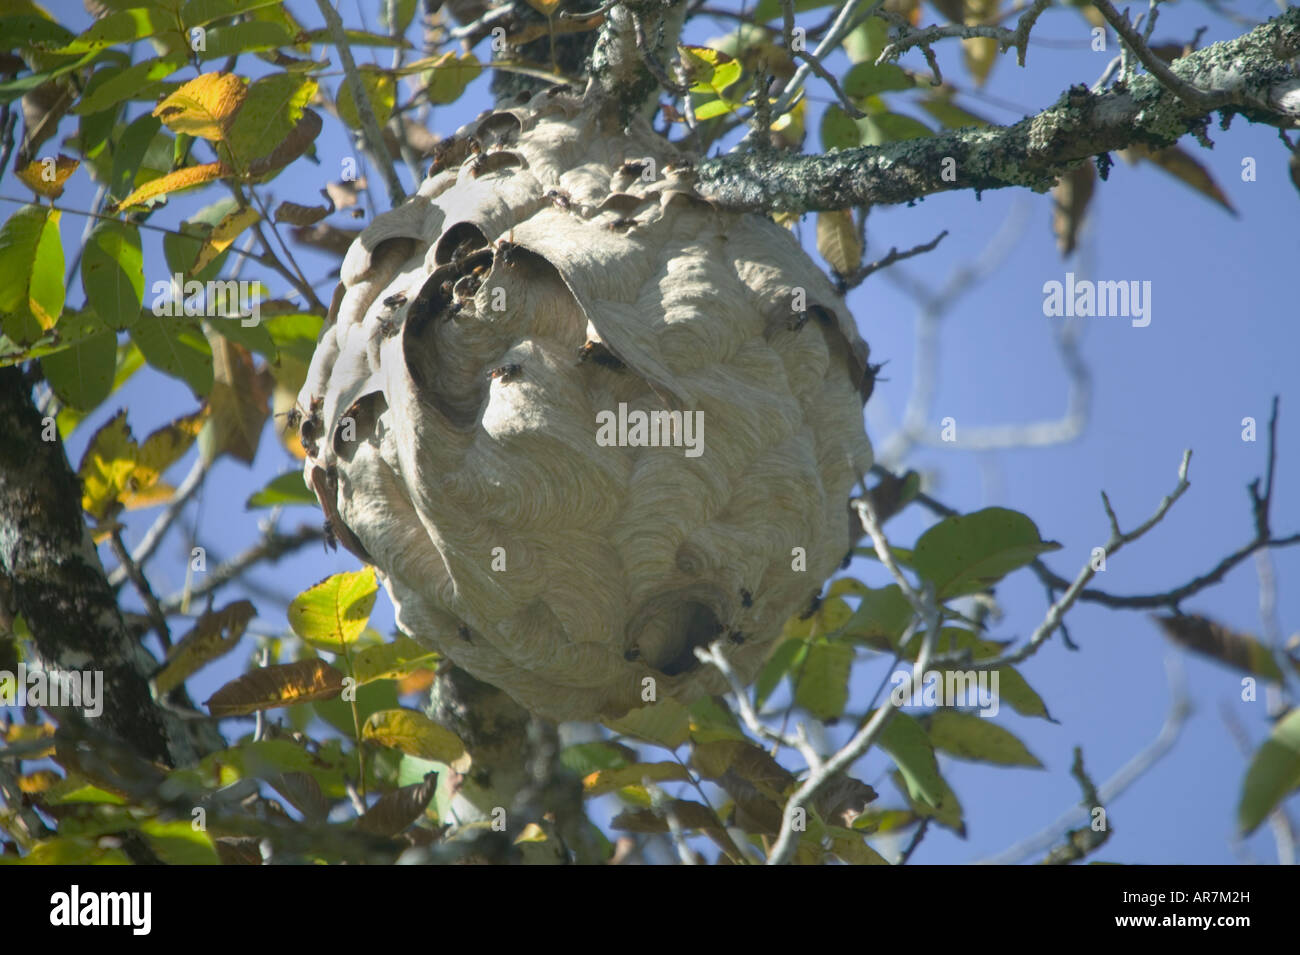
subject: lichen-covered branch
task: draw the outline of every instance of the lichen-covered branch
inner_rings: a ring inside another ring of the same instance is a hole
[[[1086,159],[1140,143],[1157,150],[1208,124],[1210,117],[1153,75],[1142,75],[1125,85],[1118,84],[1099,94],[1078,85],[1068,91],[1051,107],[1010,127],[971,128],[874,147],[860,147],[816,156],[739,153],[702,161],[698,166],[700,189],[721,206],[760,212],[806,212],[849,208],[864,204],[898,204],[939,192],[1020,187],[1045,193],[1063,173]],[[1293,8],[1240,37],[1198,50],[1171,63],[1169,69],[1183,85],[1217,92],[1214,102],[1225,118],[1236,113],[1280,128],[1300,123],[1300,79],[1288,62],[1300,53],[1300,8]]]

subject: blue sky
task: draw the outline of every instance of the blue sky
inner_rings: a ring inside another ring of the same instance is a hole
[[[1059,575],[1071,579],[1109,530],[1098,492],[1107,491],[1125,530],[1144,520],[1173,488],[1183,448],[1192,448],[1191,488],[1158,528],[1114,558],[1093,585],[1120,594],[1160,592],[1205,571],[1254,533],[1245,485],[1263,472],[1270,400],[1282,396],[1273,527],[1279,536],[1300,529],[1300,396],[1293,379],[1300,346],[1295,289],[1297,196],[1276,131],[1236,119],[1227,133],[1212,127],[1212,152],[1185,138],[1184,146],[1209,168],[1240,214],[1235,217],[1147,163],[1134,168],[1118,160],[1094,197],[1078,255],[1066,263],[1054,247],[1049,197],[1008,191],[934,196],[912,207],[876,208],[870,214],[868,259],[950,232],[936,251],[898,267],[931,289],[980,255],[1010,215],[1024,223],[1002,265],[943,315],[932,429],[950,415],[959,429],[1053,418],[1064,412],[1067,384],[1043,304],[1043,285],[1072,271],[1085,278],[1151,282],[1152,321],[1143,329],[1117,318],[1084,318],[1080,352],[1093,382],[1087,430],[1064,446],[992,452],[917,449],[904,463],[926,473],[931,494],[962,511],[998,504],[1022,511],[1064,549],[1046,558]],[[1177,747],[1109,807],[1114,836],[1097,858],[1142,863],[1274,862],[1278,856],[1266,827],[1242,845],[1234,844],[1235,806],[1246,764],[1220,713],[1230,709],[1256,746],[1267,732],[1266,703],[1241,703],[1238,674],[1172,648],[1145,614],[1080,605],[1068,617],[1076,653],[1055,638],[1021,668],[1058,722],[1021,718],[1004,707],[997,721],[1021,737],[1047,770],[1003,769],[945,760],[942,768],[965,806],[967,839],[933,828],[914,858],[921,863],[961,863],[994,855],[1052,822],[1080,798],[1069,772],[1073,746],[1081,745],[1094,780],[1104,781],[1155,737],[1169,708],[1166,658],[1181,659],[1194,709]],[[1093,83],[1116,50],[1092,52],[1088,24],[1073,10],[1051,10],[1040,19],[1024,70],[1008,55],[997,63],[982,96],[959,100],[969,109],[1002,124],[1050,105],[1070,83]],[[867,410],[868,431],[878,447],[897,427],[913,378],[915,305],[886,274],[878,273],[849,295],[848,303],[876,359],[890,362]],[[254,542],[261,513],[246,513],[244,500],[292,462],[267,430],[255,468],[222,460],[197,503],[200,541],[226,557]],[[137,436],[196,406],[185,385],[147,370],[114,395],[67,443],[75,465],[96,425],[124,406]],[[1183,607],[1245,631],[1260,632],[1258,578],[1249,559]],[[351,149],[332,120],[318,144],[320,168],[301,163],[273,184],[276,198],[311,204]],[[351,555],[313,549],[255,573],[258,584],[291,596],[330,573],[357,567]],[[1021,572],[998,588],[1005,615],[992,632],[1000,639],[1024,639],[1043,617],[1045,594],[1033,575]],[[1241,32],[1201,5],[1183,1],[1163,8],[1155,41],[1186,40],[1201,24],[1210,26],[1205,43]],[[1300,631],[1300,547],[1274,552],[1282,634]],[[456,105],[435,111],[429,126],[444,136],[488,105],[486,76]],[[185,582],[185,550],[172,538],[149,568],[157,591],[172,593]],[[931,519],[917,507],[889,524],[890,539],[909,546]],[[859,666],[850,709],[860,711],[888,665],[885,661]],[[191,682],[196,699],[205,699],[245,659],[243,651]],[[872,753],[857,772],[894,800],[885,756]],[[167,275],[158,236],[145,233],[146,288]],[[212,191],[202,198],[178,197],[155,221],[168,223],[218,197]],[[968,87],[954,40],[937,48],[946,76]],[[87,209],[94,193],[79,174],[59,204]],[[888,582],[878,564],[858,561],[849,571],[876,587]],[[79,3],[62,0],[46,8],[66,21],[89,22]],[[65,215],[62,239],[70,257],[85,220]],[[299,260],[314,279],[337,265],[308,251]],[[284,527],[319,521],[319,511],[296,508],[285,513]],[[1252,0],[1233,9],[1257,19],[1276,11],[1273,4]],[[137,540],[155,512],[130,515],[128,540]],[[1242,442],[1242,418],[1257,419],[1261,441]],[[283,612],[263,609],[262,630],[283,626]],[[292,4],[306,23],[320,22],[314,5]],[[700,24],[693,41],[720,35],[726,27]],[[1244,157],[1257,160],[1257,180],[1241,181]],[[814,114],[828,101],[825,86],[812,84]],[[383,597],[373,620],[383,630],[392,620]],[[914,51],[901,62],[924,71],[924,59]],[[813,248],[813,218],[803,221],[805,244]],[[357,22],[357,5],[340,7],[349,24]],[[375,28],[377,5],[365,4],[366,21]],[[332,282],[317,291],[328,302]]]

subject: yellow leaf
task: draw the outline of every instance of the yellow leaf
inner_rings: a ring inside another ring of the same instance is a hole
[[[193,441],[206,414],[206,409],[192,415],[181,418],[152,433],[141,446],[137,444],[126,421],[126,411],[121,411],[102,426],[92,437],[79,465],[78,473],[83,489],[82,507],[100,522],[123,506],[144,506],[153,502],[152,491],[164,471],[182,456]]]
[[[60,154],[56,158],[50,157],[34,159],[23,169],[16,172],[20,180],[39,196],[49,199],[56,199],[62,195],[65,182],[79,166],[79,160]]]
[[[110,207],[109,212],[115,212],[136,205],[141,204],[154,197],[204,184],[231,174],[232,170],[223,161],[186,167],[176,170],[146,183],[135,190],[122,201]]]
[[[198,274],[232,244],[244,230],[259,220],[261,216],[256,209],[250,205],[227,214],[211,231],[204,242],[189,273]]]
[[[851,213],[848,209],[818,213],[817,226],[817,249],[835,271],[846,277],[858,269],[861,263],[863,248]]]
[[[213,72],[204,74],[186,83],[159,103],[152,113],[173,131],[215,141],[224,139],[247,93],[247,80],[232,73]]]
[[[151,433],[140,446],[136,455],[136,462],[129,479],[127,501],[131,496],[146,492],[156,484],[166,470],[186,453],[198,434],[209,412],[205,408],[186,416],[179,418]]]
[[[449,51],[433,61],[428,71],[423,74],[426,85],[425,94],[433,104],[449,104],[458,99],[465,89],[482,72],[482,67],[476,56],[470,51],[458,57],[454,51]]]
[[[560,5],[560,0],[525,0],[529,5],[543,15],[549,18],[555,10]]]
[[[382,127],[387,121],[395,107],[396,84],[393,76],[375,69],[363,68],[358,71],[362,86],[378,124]],[[346,76],[340,83],[336,99],[336,106],[339,116],[350,128],[359,129],[361,125],[360,116],[352,94],[352,84]]]
[[[98,429],[92,437],[79,465],[78,473],[83,489],[82,508],[98,520],[102,520],[118,506],[118,500],[135,465],[136,446],[126,422],[126,413],[123,409]]]
[[[443,762],[460,771],[468,767],[468,756],[462,742],[456,734],[434,722],[422,713],[405,709],[391,709],[372,713],[363,727],[363,738],[398,749],[402,752],[419,758]]]
[[[377,594],[377,583],[372,569],[332,575],[297,596],[288,608],[288,621],[297,635],[319,649],[340,653],[359,638],[364,631]]]

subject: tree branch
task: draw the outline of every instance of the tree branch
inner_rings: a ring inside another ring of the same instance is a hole
[[[130,636],[81,513],[81,489],[56,432],[51,440],[43,440],[47,425],[31,401],[30,385],[20,368],[0,368],[0,421],[4,422],[5,440],[0,443],[0,573],[8,578],[9,609],[25,618],[40,661],[49,669],[103,671],[105,692],[111,700],[99,717],[105,730],[148,759],[173,765],[184,765],[196,758],[195,748],[182,723],[158,706],[149,690],[148,676],[158,663]]]
[[[1159,150],[1208,123],[1207,111],[1189,103],[1156,76],[1145,75],[1096,95],[1081,85],[1068,90],[1054,106],[1011,127],[967,129],[875,147],[859,147],[816,156],[737,153],[699,162],[700,191],[721,206],[764,213],[826,211],[863,205],[905,203],[926,195],[955,190],[1020,187],[1046,193],[1063,173],[1084,160],[1139,143]],[[1245,35],[1195,51],[1171,64],[1169,70],[1183,84],[1217,90],[1214,106],[1225,114],[1241,113],[1251,120],[1288,128],[1300,120],[1300,81],[1287,62],[1300,53],[1300,8],[1292,8]]]

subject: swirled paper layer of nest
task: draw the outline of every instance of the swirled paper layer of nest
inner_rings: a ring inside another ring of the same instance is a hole
[[[400,628],[543,716],[564,720],[616,716],[643,703],[649,677],[656,695],[688,699],[726,687],[716,670],[698,663],[693,649],[723,636],[737,673],[748,679],[758,670],[787,618],[805,609],[850,548],[848,494],[872,460],[862,421],[868,350],[831,285],[789,232],[763,217],[721,211],[695,192],[690,162],[642,124],[624,130],[596,104],[564,93],[488,114],[447,141],[417,196],[375,220],[352,245],[300,399],[307,475],[343,544],[376,567],[394,603]]]

